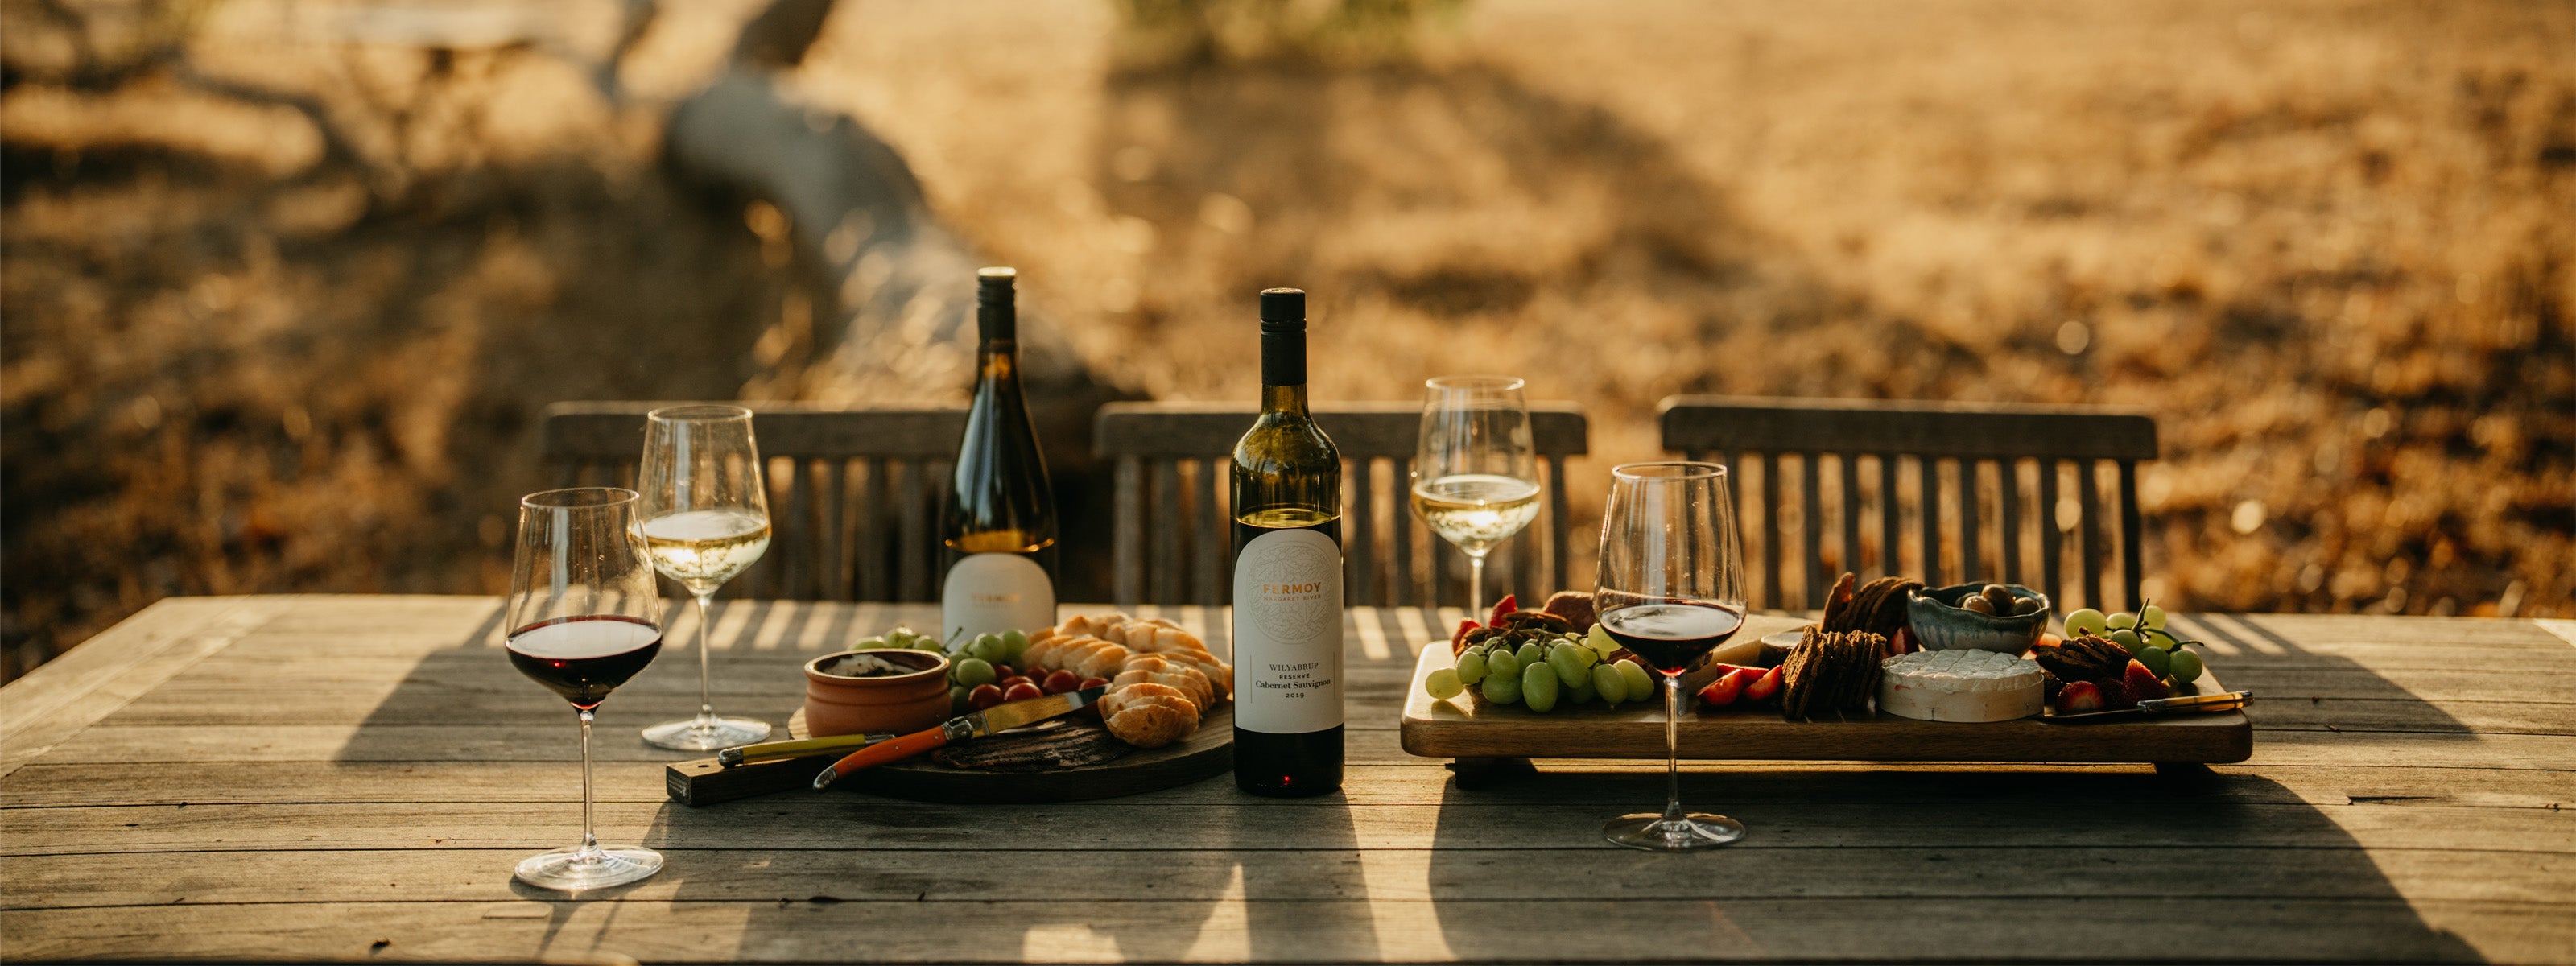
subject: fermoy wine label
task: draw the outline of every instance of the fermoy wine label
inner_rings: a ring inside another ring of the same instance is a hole
[[[1031,633],[1055,624],[1056,603],[1051,582],[1043,567],[1027,556],[989,551],[960,557],[948,573],[942,595],[942,641],[955,642],[986,633],[998,633],[1015,629]]]
[[[1343,671],[1342,558],[1338,545],[1322,533],[1309,529],[1285,529],[1266,533],[1248,542],[1236,562],[1233,599],[1236,725],[1263,733],[1294,734],[1324,730],[1344,724],[1339,677]]]

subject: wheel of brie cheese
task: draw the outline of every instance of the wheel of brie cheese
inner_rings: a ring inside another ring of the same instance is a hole
[[[1878,703],[1880,712],[1921,720],[1949,722],[1989,722],[2011,720],[2041,714],[2044,704],[2042,671],[2037,664],[2006,653],[1971,649],[1911,652],[1883,661]]]

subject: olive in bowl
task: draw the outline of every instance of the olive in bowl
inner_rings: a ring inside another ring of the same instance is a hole
[[[1908,600],[1908,623],[1914,641],[1927,650],[1975,649],[2022,654],[2035,644],[2049,623],[2051,604],[2046,595],[2019,585],[1964,584],[1912,592]]]

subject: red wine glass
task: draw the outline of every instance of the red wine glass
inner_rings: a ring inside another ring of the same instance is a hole
[[[662,855],[640,846],[600,846],[593,832],[590,736],[595,710],[611,691],[646,666],[659,650],[661,605],[638,516],[639,494],[619,488],[578,488],[540,492],[523,498],[507,617],[509,659],[519,671],[568,700],[577,712],[582,750],[582,839],[580,845],[531,856],[515,866],[516,879],[541,888],[574,891],[617,885],[649,877],[662,867]]]
[[[1616,466],[1602,527],[1596,600],[1599,622],[1606,633],[1662,675],[1666,699],[1667,801],[1662,813],[1625,815],[1604,825],[1604,836],[1614,844],[1649,851],[1677,851],[1715,847],[1741,839],[1746,828],[1733,818],[1683,811],[1678,788],[1677,725],[1682,672],[1731,637],[1742,625],[1746,608],[1740,544],[1726,468],[1712,463],[1660,462]]]

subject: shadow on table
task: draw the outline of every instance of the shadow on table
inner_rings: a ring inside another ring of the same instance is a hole
[[[2260,615],[2195,614],[2176,616],[2184,631],[2202,641],[2213,671],[2228,689],[2254,689],[2257,699],[2247,713],[2258,730],[2299,730],[2372,733],[2379,740],[2474,740],[2474,730],[2435,705],[2350,659],[2315,652],[2268,628]]]
[[[1685,854],[1642,854],[1601,843],[1599,826],[1615,814],[1659,811],[1665,787],[1661,771],[1541,772],[1491,790],[1446,790],[1429,869],[1434,911],[1452,952],[1469,960],[1550,954],[1605,958],[1670,958],[1682,949],[1739,959],[2139,959],[2478,961],[2479,955],[2456,935],[2427,926],[2349,834],[2287,788],[2255,775],[2203,775],[2177,780],[2140,769],[1990,773],[1864,769],[1684,774],[1684,805],[1737,818],[1751,829],[1746,839],[1725,849]],[[1625,924],[1588,927],[1562,951],[1506,924],[1568,921]]]
[[[722,901],[741,911],[739,958],[812,958],[835,953],[812,945],[817,936],[850,936],[849,955],[865,958],[1007,959],[1153,962],[1250,958],[1281,949],[1317,950],[1328,959],[1369,960],[1378,955],[1350,808],[1337,797],[1295,803],[1208,804],[1207,787],[1230,781],[1221,775],[1188,790],[1057,805],[954,805],[913,802],[854,793],[785,794],[703,808],[666,804],[646,842],[675,856],[662,875],[675,902]],[[690,852],[686,844],[737,841],[748,826],[781,830],[779,848]]]
[[[496,600],[488,614],[454,645],[427,653],[406,671],[396,688],[375,706],[334,757],[341,761],[479,760],[512,761],[578,761],[579,749],[574,713],[561,699],[513,669],[501,642],[502,605]],[[789,602],[744,599],[718,601],[713,612],[712,697],[719,712],[767,720],[781,730],[803,699],[802,662],[822,653],[822,642],[848,638],[857,607],[823,609]],[[693,716],[700,702],[696,621],[686,601],[677,601],[665,613],[666,644],[653,663],[609,697],[597,713],[593,735],[595,757],[602,762],[667,761],[699,756],[644,745],[637,731],[649,724]]]

